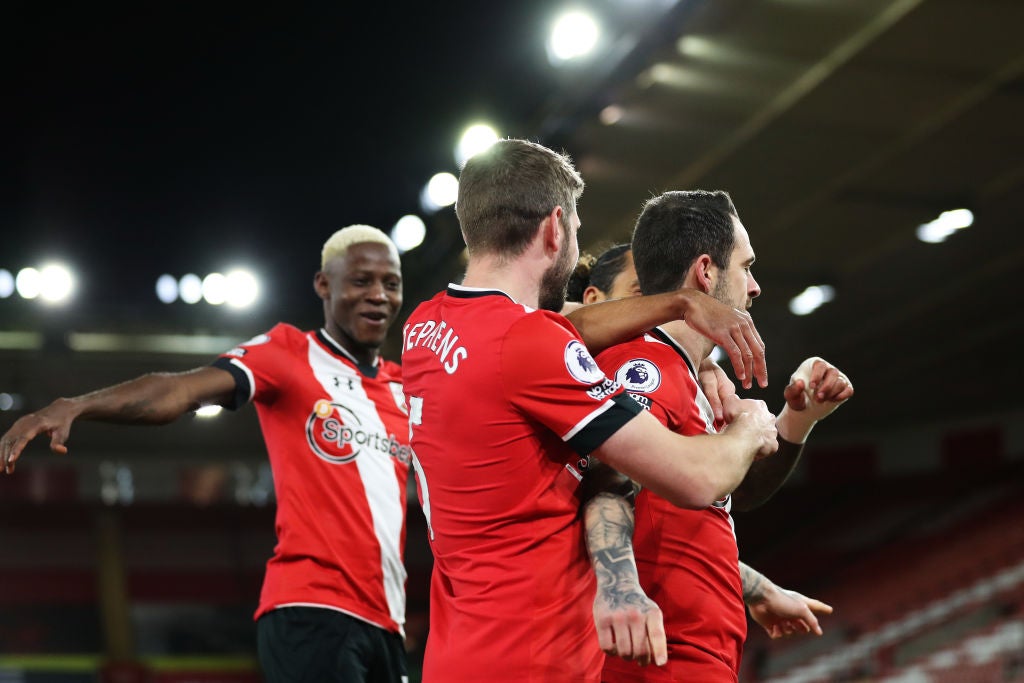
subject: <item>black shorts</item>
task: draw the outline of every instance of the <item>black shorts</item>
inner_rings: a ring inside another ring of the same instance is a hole
[[[269,611],[260,617],[257,623],[258,652],[266,683],[408,683],[406,656],[402,638],[398,635],[335,610],[312,607],[284,607]]]

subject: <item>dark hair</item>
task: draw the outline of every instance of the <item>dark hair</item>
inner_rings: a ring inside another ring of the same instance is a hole
[[[595,257],[589,254],[582,254],[569,281],[566,301],[582,302],[584,291],[590,286],[594,286],[607,296],[612,288],[614,279],[626,268],[626,258],[631,248],[629,243],[618,243],[604,250],[599,256]]]
[[[729,194],[724,191],[695,190],[666,192],[646,202],[635,227],[632,240],[633,258],[641,289],[644,294],[662,293],[679,288],[685,279],[688,269],[701,254],[709,254],[714,264],[720,268],[727,268],[734,245],[735,233],[732,217],[738,215]]]
[[[592,255],[588,253],[581,253],[576,265],[571,275],[567,284],[566,295],[566,301],[583,303],[583,293],[590,284],[590,279],[591,271],[597,259]]]
[[[563,209],[563,227],[568,229],[568,218],[576,212],[576,203],[583,191],[584,183],[568,157],[526,140],[507,139],[499,141],[486,150],[475,155],[468,160],[460,175],[456,211],[469,254],[492,253],[508,257],[519,256],[536,234],[539,222],[557,206]]]

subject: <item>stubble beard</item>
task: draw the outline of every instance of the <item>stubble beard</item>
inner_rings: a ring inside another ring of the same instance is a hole
[[[557,261],[544,273],[540,285],[539,300],[538,304],[540,309],[557,312],[563,308],[567,294],[568,283],[575,264],[570,262],[569,251],[566,247],[561,252]]]

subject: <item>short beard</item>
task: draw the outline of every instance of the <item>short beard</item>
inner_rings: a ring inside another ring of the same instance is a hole
[[[718,280],[714,288],[710,294],[712,297],[720,302],[731,305],[731,291],[724,277]]]
[[[540,309],[556,312],[560,312],[566,301],[568,283],[576,264],[571,262],[569,256],[569,250],[566,246],[559,255],[558,259],[543,275],[540,284],[539,300],[538,304]],[[568,236],[566,231],[566,240]]]

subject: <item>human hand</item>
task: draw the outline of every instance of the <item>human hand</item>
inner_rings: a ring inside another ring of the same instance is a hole
[[[832,364],[818,357],[812,357],[803,361],[791,377],[790,382],[784,390],[784,396],[788,407],[792,410],[802,412],[806,418],[818,421],[829,415],[839,406],[854,394],[854,388],[848,377]]]
[[[733,398],[726,407],[728,413],[735,413],[727,429],[727,433],[738,433],[744,438],[749,439],[750,443],[756,450],[755,459],[760,459],[775,453],[778,449],[776,418],[768,409],[764,401],[752,399],[743,399]]]
[[[655,602],[648,598],[639,585],[632,582],[626,587],[621,582],[613,586],[600,586],[594,601],[594,619],[600,647],[606,654],[637,662],[641,667],[653,662],[660,667],[667,662],[667,644],[662,612]]]
[[[730,306],[698,290],[688,290],[693,292],[684,320],[693,329],[712,340],[726,352],[733,366],[737,378],[746,389],[752,387],[752,378],[756,378],[761,387],[767,387],[767,372],[765,356],[765,346],[748,312]]]
[[[748,606],[751,616],[766,632],[772,640],[795,634],[812,632],[819,636],[823,633],[816,615],[832,614],[833,609],[830,605],[796,592],[773,586],[767,591],[764,599]]]
[[[16,463],[25,447],[31,440],[41,434],[46,433],[50,434],[50,450],[56,453],[67,454],[65,443],[68,439],[71,425],[77,414],[73,408],[71,402],[65,399],[59,399],[38,412],[26,415],[17,420],[0,439],[0,471],[10,475],[14,472]]]
[[[733,399],[737,398],[735,386],[719,365],[709,358],[705,358],[698,371],[698,378],[703,392],[712,408],[716,422],[728,422],[730,415],[726,407]]]

